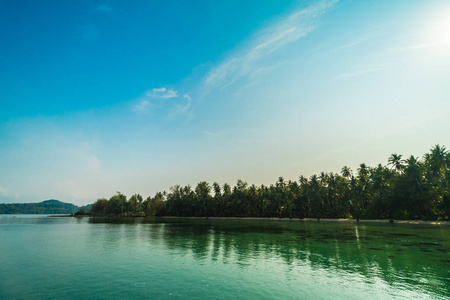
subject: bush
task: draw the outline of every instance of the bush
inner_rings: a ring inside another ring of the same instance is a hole
[[[366,208],[368,209],[355,211],[355,212],[352,217],[358,219],[376,219],[383,218],[383,216],[381,216],[374,210],[370,208]]]
[[[86,215],[88,214],[85,208],[82,208],[80,209],[73,215],[77,216]]]
[[[393,215],[393,219],[402,220],[407,220],[411,219],[411,217],[409,213],[405,210],[396,210]]]

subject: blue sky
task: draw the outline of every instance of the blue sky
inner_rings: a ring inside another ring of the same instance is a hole
[[[345,164],[355,170],[360,163],[385,164],[391,153],[421,156],[437,143],[450,147],[450,1],[444,1],[205,1],[0,1],[0,203],[35,202],[53,198],[77,204],[87,204],[120,191],[128,195],[139,193],[146,197],[176,184],[195,186],[200,181],[235,184],[238,178],[257,185],[274,183],[279,176],[293,180],[321,172],[338,172]]]

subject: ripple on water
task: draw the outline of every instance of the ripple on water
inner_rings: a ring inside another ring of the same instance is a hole
[[[2,222],[0,253],[0,292],[7,299],[86,298],[107,299],[127,298],[182,299],[197,298],[220,299],[224,298],[269,299],[304,298],[333,299],[337,297],[353,299],[369,298],[428,299],[444,299],[450,292],[448,275],[450,235],[447,229],[421,231],[418,227],[404,226],[399,227],[365,224],[299,223],[206,221],[182,221],[158,223],[157,221],[129,220],[124,224],[119,219],[112,222],[81,220],[53,218],[51,222],[35,219]]]

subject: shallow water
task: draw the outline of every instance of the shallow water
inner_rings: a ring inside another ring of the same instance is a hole
[[[421,225],[378,223],[296,222],[224,220],[148,219],[52,218],[37,215],[0,215],[0,299],[124,299],[141,298],[164,299],[412,299],[448,299],[450,295],[450,225]]]

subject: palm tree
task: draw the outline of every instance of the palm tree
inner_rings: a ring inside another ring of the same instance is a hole
[[[141,204],[143,200],[142,196],[139,194],[133,194],[128,201],[128,212],[126,213],[130,213],[132,215],[136,215],[141,212]]]
[[[323,199],[321,182],[319,180],[317,175],[312,175],[310,178],[308,185],[307,196],[309,198],[310,204],[310,208],[312,216],[318,218],[323,217]]]
[[[366,203],[369,198],[369,178],[368,176],[370,171],[366,164],[365,163],[361,163],[358,169],[357,188],[357,197],[359,198],[360,202],[360,209],[365,210]]]
[[[358,169],[358,174],[359,178],[365,181],[367,180],[367,177],[369,173],[369,170],[366,164],[365,163],[361,163]]]
[[[300,182],[299,191],[299,195],[297,203],[297,209],[302,217],[306,217],[310,216],[310,211],[311,207],[310,203],[310,199],[308,196],[309,191],[308,190],[309,185],[308,183],[308,179],[302,175],[302,176],[299,177],[299,184]]]
[[[429,186],[432,186],[434,197],[432,206],[437,213],[446,215],[445,211],[448,211],[449,198],[450,194],[450,180],[449,176],[450,172],[449,168],[450,166],[450,152],[447,151],[444,146],[437,144],[424,156],[426,173],[426,178]]]
[[[404,164],[404,160],[400,159],[402,158],[402,155],[399,155],[395,153],[391,155],[388,160],[388,164],[392,166],[392,169],[397,170],[395,171],[402,172],[404,168],[403,162]]]
[[[245,212],[247,216],[258,216],[260,212],[259,205],[260,204],[259,197],[258,189],[253,183],[249,188],[248,190],[246,202],[246,207]]]
[[[433,174],[433,176],[439,176],[439,173],[443,172],[444,169],[450,165],[450,158],[449,160],[450,155],[448,151],[446,151],[445,146],[441,146],[438,144],[431,149],[431,153],[427,153],[424,157],[425,161]]]
[[[233,206],[230,200],[231,200],[231,198],[232,192],[231,187],[229,184],[225,183],[223,186],[223,192],[222,196],[223,206],[223,210],[221,213],[222,216],[231,216],[231,212],[233,208]]]
[[[208,217],[210,213],[210,192],[211,188],[207,182],[203,181],[198,183],[195,189],[195,193],[196,193],[199,204],[203,211],[199,212],[201,215],[202,213],[207,217]]]
[[[308,180],[309,179],[305,178],[302,174],[299,178],[299,182],[301,186],[304,185],[306,185]]]
[[[345,178],[349,179],[352,175],[352,171],[351,170],[348,166],[344,166],[341,170],[341,175]]]
[[[276,186],[279,187],[283,187],[285,186],[285,182],[283,177],[280,176],[278,179],[277,183],[276,181]]]
[[[222,198],[221,189],[220,185],[216,182],[214,182],[212,186],[214,191],[213,204],[213,214],[214,216],[218,216],[223,210],[223,205]]]

